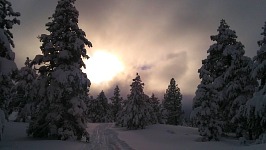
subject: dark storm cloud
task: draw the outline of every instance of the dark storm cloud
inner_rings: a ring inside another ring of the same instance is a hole
[[[216,35],[220,19],[225,19],[232,29],[235,30],[239,40],[245,45],[247,55],[253,57],[258,49],[256,42],[261,39],[260,33],[262,32],[261,28],[266,20],[266,1],[234,0],[202,0],[198,1],[192,0],[138,0],[134,1],[130,0],[76,0],[76,6],[80,13],[79,22],[80,27],[86,32],[87,38],[93,43],[93,48],[87,49],[89,55],[98,50],[105,50],[115,54],[122,60],[125,66],[125,70],[111,81],[97,85],[92,85],[91,92],[97,95],[103,89],[107,95],[112,94],[113,89],[118,83],[124,96],[129,93],[130,85],[137,71],[145,84],[145,91],[149,94],[153,92],[161,94],[165,91],[171,78],[175,78],[182,92],[186,95],[193,95],[199,82],[197,70],[201,65],[201,60],[206,58],[207,50],[212,43],[210,39],[210,35]],[[47,33],[45,25],[49,20],[48,19],[54,12],[57,0],[10,0],[13,4],[15,11],[20,11],[22,15],[20,18],[21,22],[21,26],[14,26],[13,30],[15,43],[16,61],[19,67],[22,66],[27,56],[33,58],[36,54],[40,53],[39,47],[41,44],[37,38],[39,34]]]
[[[148,70],[152,69],[152,66],[150,65],[144,65],[139,68],[142,70]]]

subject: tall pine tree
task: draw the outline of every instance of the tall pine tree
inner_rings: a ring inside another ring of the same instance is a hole
[[[237,136],[242,136],[243,132],[246,127],[246,118],[243,116],[244,112],[244,108],[246,103],[252,96],[255,90],[257,83],[251,76],[252,67],[253,63],[249,57],[244,56],[245,50],[244,52],[244,47],[239,41],[235,45],[231,45],[227,47],[224,51],[223,55],[229,58],[230,64],[224,75],[225,87],[223,91],[224,95],[224,99],[223,101],[224,105],[225,105],[221,111],[224,118],[224,132],[231,133],[233,132],[237,134]]]
[[[10,46],[15,47],[14,43],[12,39],[13,38],[13,34],[11,33],[10,29],[12,29],[14,24],[20,24],[19,20],[17,20],[17,17],[21,14],[17,12],[14,12],[12,6],[10,2],[6,0],[0,0],[0,141],[1,141],[4,129],[4,125],[6,110],[9,102],[11,98],[11,89],[13,85],[12,81],[11,76],[15,70],[18,70],[14,61],[15,57],[15,53],[12,50]]]
[[[40,111],[30,124],[27,134],[37,137],[46,137],[64,140],[69,139],[81,139],[82,135],[87,135],[86,126],[86,118],[85,114],[86,106],[84,100],[87,95],[88,89],[90,82],[87,78],[86,74],[81,71],[81,67],[86,68],[82,58],[89,58],[86,52],[85,45],[92,47],[91,42],[86,39],[84,31],[78,27],[78,19],[79,13],[74,4],[75,0],[59,0],[54,14],[50,17],[51,21],[46,24],[48,30],[50,34],[42,34],[39,38],[42,43],[41,48],[40,46],[43,55],[37,55],[33,61],[33,62],[38,63],[42,62],[44,65],[38,69],[43,76],[45,82],[41,86],[45,88],[44,90],[39,92],[43,98],[38,107],[39,107]]]
[[[87,112],[86,114],[89,121],[90,122],[94,123],[98,122],[102,122],[103,118],[102,116],[103,108],[100,102],[101,101],[99,101],[91,96],[92,97],[88,98],[87,106],[88,110],[87,108]]]
[[[101,91],[97,98],[97,99],[99,102],[102,108],[102,111],[100,112],[101,118],[101,122],[109,122],[113,119],[110,118],[112,118],[111,114],[110,105],[109,105],[107,97],[106,97],[104,92],[102,91]]]
[[[165,110],[166,110],[167,114],[167,118],[166,122],[167,124],[176,125],[180,125],[181,123],[182,109],[182,105],[181,101],[182,99],[182,95],[179,88],[174,79],[173,77],[170,81],[170,84],[166,90],[166,92],[164,95],[164,99],[162,103]]]
[[[236,41],[237,35],[236,37],[235,31],[229,29],[229,26],[224,22],[222,33],[217,39],[220,39],[220,43],[216,42],[222,46],[222,54],[221,59],[223,63],[223,68],[226,70],[216,79],[219,79],[221,84],[220,89],[218,88],[219,93],[220,97],[219,106],[219,115],[221,116],[223,125],[223,133],[231,133],[233,132],[237,134],[237,136],[242,136],[243,132],[247,125],[246,119],[243,115],[246,102],[251,98],[254,92],[257,82],[250,76],[251,72],[253,63],[249,57],[245,56],[244,46],[240,41]]]
[[[266,83],[266,75],[265,77],[266,68],[264,64],[266,60],[266,21],[263,28],[262,26],[263,32],[261,34],[263,37],[261,41],[260,39],[257,43],[260,49],[257,51],[257,55],[253,58],[254,62],[254,66],[252,74],[252,76],[256,79],[260,81],[259,89],[265,88],[264,87]]]
[[[110,106],[108,103],[107,97],[106,97],[104,92],[102,90],[97,97],[96,99],[90,98],[88,105],[88,110],[87,115],[90,121],[93,122],[99,122],[97,123],[104,122],[110,122],[112,121],[112,117],[111,113]]]
[[[228,116],[231,106],[227,104],[233,101],[235,97],[239,95],[238,92],[236,96],[225,88],[234,88],[235,83],[234,80],[237,79],[237,71],[234,70],[236,66],[237,60],[242,60],[243,59],[248,62],[247,58],[243,57],[244,52],[242,43],[236,41],[237,35],[236,37],[235,31],[231,30],[229,26],[225,21],[226,20],[221,20],[218,29],[218,35],[211,36],[211,40],[216,42],[215,44],[211,45],[207,52],[209,53],[206,59],[202,61],[202,66],[199,70],[199,75],[202,80],[197,89],[196,94],[193,101],[193,113],[198,123],[200,135],[204,136],[204,140],[218,140],[223,131],[223,127],[227,124]],[[228,96],[233,97],[228,100]],[[235,73],[231,75],[230,73]],[[230,83],[232,80],[232,84]]]
[[[128,96],[128,98],[125,102],[125,104],[121,113],[122,117],[117,121],[119,125],[125,126],[129,129],[137,129],[142,128],[142,129],[149,124],[150,119],[149,116],[150,116],[147,107],[145,96],[143,89],[144,89],[144,84],[141,79],[137,72],[136,78],[135,78],[130,86],[131,86],[130,93]]]
[[[36,71],[29,65],[31,60],[27,57],[27,59],[25,63],[25,66],[20,69],[16,77],[16,83],[14,87],[13,87],[16,92],[14,94],[12,101],[9,105],[9,107],[11,111],[15,109],[19,110],[18,111],[18,115],[16,119],[16,121],[23,121],[23,122],[27,121],[28,117],[31,117],[34,107],[34,100],[38,98],[37,96],[36,98],[36,93],[34,92],[35,88],[33,83],[37,77]]]
[[[245,115],[247,118],[248,127],[247,130],[253,132],[249,134],[249,138],[252,139],[258,139],[258,143],[264,142],[265,144],[266,134],[266,104],[266,97],[265,99],[266,93],[266,88],[265,84],[266,80],[265,73],[266,75],[266,21],[263,28],[263,32],[260,34],[263,36],[262,40],[258,41],[258,44],[260,48],[257,52],[257,54],[254,58],[254,65],[252,73],[253,78],[259,81],[260,81],[260,83],[256,91],[253,96],[246,104],[246,111]]]
[[[156,124],[158,123],[160,118],[161,118],[159,105],[159,101],[157,97],[152,93],[151,97],[150,98],[147,94],[146,96],[147,110],[149,111],[149,115],[148,113],[150,119],[149,122],[149,124]]]
[[[159,101],[158,96],[157,98],[153,92],[150,98],[149,97],[149,102],[151,106],[153,112],[155,116],[155,119],[152,119],[152,123],[156,124],[157,123],[161,123],[162,121],[162,116],[160,110],[160,99]]]
[[[5,0],[0,0],[0,94],[0,109],[7,109],[7,106],[11,97],[11,91],[10,89],[12,88],[13,84],[11,80],[11,74],[17,69],[16,65],[14,61],[15,57],[15,53],[12,51],[11,46],[14,48],[15,46],[13,40],[13,35],[10,30],[11,29],[12,29],[14,24],[20,24],[20,21],[16,18],[20,16],[20,12],[14,12],[12,6],[12,5],[9,1]]]
[[[199,70],[200,77],[202,80],[200,84],[199,84],[197,88],[196,95],[193,100],[193,110],[191,114],[191,117],[198,128],[199,134],[203,137],[202,141],[209,140],[219,140],[222,130],[221,124],[221,120],[218,116],[218,103],[216,100],[218,95],[212,83],[213,79],[210,76],[210,72],[205,69],[205,63]]]
[[[120,90],[117,84],[116,87],[115,87],[113,96],[110,98],[111,102],[112,106],[111,104],[112,109],[113,119],[116,123],[117,120],[118,111],[119,113],[122,109],[122,103],[123,99],[120,95]]]

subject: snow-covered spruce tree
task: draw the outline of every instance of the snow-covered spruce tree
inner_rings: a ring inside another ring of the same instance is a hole
[[[246,104],[246,111],[245,115],[248,119],[247,118],[248,126],[248,130],[252,132],[249,136],[250,139],[258,139],[258,143],[259,143],[263,142],[259,139],[266,138],[265,134],[266,132],[266,97],[265,99],[266,93],[266,85],[265,87],[266,78],[265,73],[266,75],[266,21],[263,28],[263,32],[261,34],[263,37],[263,39],[257,42],[260,48],[257,52],[257,54],[254,58],[254,65],[252,73],[252,77],[260,81],[260,83],[253,96]]]
[[[111,102],[111,106],[113,117],[114,122],[118,121],[117,120],[117,118],[118,112],[122,110],[122,103],[123,99],[120,94],[120,90],[117,84],[116,87],[115,87],[113,96],[110,98]]]
[[[155,95],[153,92],[150,98],[149,96],[148,102],[151,108],[151,113],[150,111],[151,117],[151,123],[154,124],[162,122],[161,119],[162,118],[161,115],[160,111],[159,100]]]
[[[252,77],[251,79],[251,73],[253,64],[252,60],[248,57],[244,56],[245,52],[244,47],[241,42],[236,41],[236,36],[234,31],[231,32],[231,34],[228,34],[230,30],[228,25],[228,31],[225,30],[227,35],[232,38],[226,38],[226,42],[230,41],[227,46],[223,50],[223,55],[224,59],[227,59],[227,63],[223,65],[225,69],[226,67],[225,73],[222,75],[224,80],[224,88],[222,92],[224,98],[220,102],[221,110],[223,118],[224,124],[223,130],[228,133],[231,132],[236,132],[238,136],[242,136],[241,133],[244,129],[246,125],[245,120],[243,116],[244,105],[246,104],[247,100],[251,98],[255,90],[257,83]]]
[[[98,122],[96,123],[105,122],[111,122],[113,120],[111,111],[110,106],[104,92],[102,90],[97,97],[96,99],[93,99],[93,97],[90,98],[88,102],[88,105],[87,116],[91,123],[92,122]]]
[[[141,80],[141,79],[137,72],[136,78],[135,78],[130,86],[131,86],[130,93],[128,96],[128,98],[125,102],[125,104],[121,114],[122,116],[118,122],[120,122],[122,126],[124,126],[128,128],[129,129],[137,129],[141,128],[142,129],[149,124],[149,120],[150,120],[149,116],[149,111],[147,110],[147,106],[143,89],[144,89],[144,84]]]
[[[158,123],[158,119],[156,114],[153,108],[152,103],[149,96],[145,94],[144,93],[144,97],[146,105],[145,111],[149,113],[146,114],[148,119],[147,120],[147,125],[155,124]]]
[[[48,105],[46,105],[47,101],[47,94],[46,96],[47,89],[49,85],[49,82],[48,73],[45,69],[45,66],[43,66],[38,69],[39,74],[32,84],[33,87],[32,94],[36,97],[38,98],[34,99],[32,106],[32,113],[31,120],[36,120],[38,117],[39,119],[41,114],[45,114],[46,114],[49,112]],[[34,121],[36,122],[31,122],[30,126],[38,126],[39,125],[38,121]],[[34,129],[31,127],[30,127],[30,129]],[[45,113],[44,112],[44,111],[48,111]],[[45,70],[42,70],[43,69]]]
[[[179,125],[181,124],[182,106],[181,99],[182,101],[182,95],[180,91],[180,89],[176,83],[176,82],[173,77],[170,81],[170,84],[166,90],[166,92],[164,95],[164,99],[162,102],[164,108],[167,112],[167,117],[166,124],[175,125]]]
[[[103,122],[104,119],[103,116],[104,109],[102,104],[101,103],[98,99],[94,99],[93,97],[90,97],[88,102],[87,109],[88,107],[87,112],[87,117],[89,121],[89,122],[96,123]]]
[[[12,39],[13,35],[10,31],[10,29],[12,29],[14,24],[20,24],[19,19],[18,21],[16,17],[20,16],[20,13],[16,12],[13,11],[12,6],[10,2],[6,0],[0,0],[0,94],[0,141],[1,141],[4,129],[5,117],[7,107],[9,102],[11,98],[11,93],[10,89],[12,88],[13,84],[11,78],[11,76],[15,70],[18,70],[14,61],[15,57],[15,53],[12,51],[11,46],[14,47],[14,44]]]
[[[102,111],[100,112],[101,120],[100,122],[108,122],[112,121],[112,117],[111,113],[110,106],[108,103],[108,100],[103,91],[101,91],[97,98],[96,97],[97,102],[98,100],[102,108]]]
[[[253,77],[258,80],[260,80],[259,90],[263,88],[265,88],[264,87],[266,83],[266,78],[265,74],[266,70],[265,64],[266,60],[266,21],[263,28],[262,26],[263,32],[261,34],[263,37],[261,41],[260,39],[257,43],[260,48],[257,52],[257,55],[253,58],[254,64],[253,70],[252,73],[252,77]]]
[[[202,61],[202,67],[198,70],[201,81],[197,88],[196,95],[193,100],[193,110],[191,114],[191,119],[196,122],[194,122],[198,128],[199,133],[202,137],[203,135],[202,141],[211,140],[219,140],[219,138],[222,132],[221,122],[221,118],[219,118],[218,113],[218,107],[219,109],[217,98],[218,100],[218,93],[213,83],[213,79],[211,76],[211,72],[206,69],[208,65],[213,65],[211,64],[210,64],[208,59],[206,59]]]
[[[193,100],[193,111],[191,115],[196,121],[198,125],[200,135],[202,135],[204,140],[218,140],[222,132],[223,127],[228,119],[228,114],[225,114],[225,110],[229,113],[231,106],[227,105],[228,101],[226,95],[226,80],[229,75],[225,73],[227,73],[230,66],[231,66],[232,58],[231,54],[235,53],[242,54],[241,48],[243,48],[242,44],[236,41],[237,36],[235,35],[235,31],[231,30],[225,21],[226,20],[221,20],[220,25],[218,29],[218,35],[211,36],[211,40],[217,42],[210,46],[207,52],[209,53],[206,59],[202,61],[202,66],[199,70],[199,75],[202,80],[197,89],[196,94]],[[234,51],[235,48],[241,49],[237,51]]]
[[[14,87],[15,92],[16,91],[13,98],[12,97],[12,102],[10,102],[9,107],[12,107],[11,110],[17,109],[18,111],[18,115],[16,119],[16,121],[24,121],[22,122],[28,121],[29,118],[32,114],[34,107],[34,102],[37,97],[36,98],[36,93],[32,92],[36,89],[33,88],[35,88],[33,84],[35,81],[35,80],[37,77],[36,71],[30,66],[30,61],[31,61],[27,56],[27,59],[25,63],[25,66],[20,69],[16,77],[16,83]]]
[[[217,31],[218,31],[218,35],[211,36],[211,40],[217,42],[211,46],[208,51],[209,55],[207,58],[211,65],[207,65],[207,70],[211,72],[211,76],[213,79],[212,85],[213,84],[218,93],[217,98],[219,107],[218,108],[218,115],[221,119],[222,123],[222,129],[228,125],[228,120],[229,120],[228,116],[231,106],[228,105],[229,101],[228,97],[226,95],[226,88],[227,83],[225,80],[227,75],[226,73],[229,68],[231,65],[232,60],[230,54],[228,57],[227,52],[230,51],[235,51],[235,48],[240,48],[239,53],[241,54],[243,51],[240,50],[243,48],[242,44],[236,41],[237,35],[236,37],[235,31],[231,30],[229,25],[224,21],[226,20],[221,20],[220,25]]]
[[[224,55],[230,59],[230,65],[226,71],[224,77],[225,83],[224,94],[224,98],[223,102],[227,104],[226,105],[222,111],[224,116],[226,116],[224,122],[224,132],[230,133],[231,132],[235,132],[238,137],[243,135],[246,131],[247,126],[246,117],[242,114],[244,114],[245,106],[246,102],[252,97],[254,92],[257,85],[257,81],[252,78],[251,74],[253,62],[249,57],[244,56],[244,46],[238,41],[236,44],[228,46],[224,51]]]
[[[160,118],[158,118],[158,122],[161,124],[166,124],[167,118],[167,110],[164,108],[162,102],[159,106],[159,108]]]
[[[11,46],[14,47],[14,43],[12,39],[13,38],[13,34],[11,33],[10,29],[12,29],[14,24],[20,24],[20,21],[16,18],[20,16],[20,12],[14,12],[12,6],[12,5],[9,1],[5,0],[0,0],[0,94],[0,109],[1,109],[5,110],[8,104],[11,97],[11,95],[10,90],[13,85],[10,74],[17,70],[17,69],[16,65],[14,61],[15,57],[15,53],[12,51]]]
[[[124,115],[126,110],[125,109],[126,104],[128,103],[128,99],[123,99],[122,104],[121,102],[122,106],[121,104],[121,110],[119,111],[118,112],[116,116],[115,126],[116,125],[117,126],[121,126],[122,127],[126,126],[126,123],[124,122],[125,120],[124,119]]]
[[[88,57],[86,53],[85,45],[92,47],[91,42],[86,39],[84,31],[78,27],[78,19],[79,13],[74,5],[75,0],[59,0],[55,12],[50,19],[52,20],[46,24],[48,30],[50,34],[42,34],[39,38],[42,43],[41,48],[40,46],[43,55],[37,55],[33,62],[38,63],[42,62],[44,65],[38,69],[43,74],[44,80],[48,83],[41,83],[44,85],[45,89],[39,92],[39,97],[43,97],[43,99],[38,106],[40,110],[37,117],[36,115],[28,128],[28,134],[34,137],[46,137],[64,140],[69,139],[81,139],[82,135],[87,134],[86,127],[86,118],[85,114],[86,106],[83,99],[87,96],[88,88],[90,86],[90,82],[87,78],[86,74],[81,71],[81,67],[85,67],[82,57],[87,59]]]

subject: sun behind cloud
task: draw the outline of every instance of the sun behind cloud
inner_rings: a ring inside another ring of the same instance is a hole
[[[86,69],[84,69],[84,71],[87,75],[91,82],[97,84],[109,81],[113,79],[116,75],[124,70],[124,66],[122,62],[118,59],[118,57],[106,51],[96,51],[96,52],[91,55],[93,56],[90,56],[90,59],[84,61],[86,65]]]

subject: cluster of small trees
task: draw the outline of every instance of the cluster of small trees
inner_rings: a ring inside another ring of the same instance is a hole
[[[9,30],[15,24],[19,24],[19,21],[15,18],[21,15],[12,10],[11,3],[6,0],[0,0],[0,18],[0,101],[0,113],[1,118],[0,127],[1,127],[0,138],[1,139],[3,123],[2,121],[3,117],[2,112],[9,113],[14,111],[18,111],[18,115],[15,121],[29,121],[29,127],[27,131],[29,136],[66,140],[67,139],[80,139],[84,136],[88,136],[86,129],[86,122],[116,122],[117,125],[125,126],[129,129],[134,129],[143,128],[149,124],[162,123],[177,125],[181,123],[182,104],[181,106],[182,95],[174,79],[171,79],[170,85],[166,91],[163,103],[160,104],[158,98],[153,95],[150,97],[143,93],[144,84],[141,80],[138,74],[132,83],[130,93],[125,101],[120,95],[120,90],[118,86],[114,88],[114,95],[110,98],[111,102],[110,104],[103,91],[95,99],[87,94],[89,93],[90,82],[85,73],[82,72],[81,68],[86,66],[82,60],[90,58],[86,53],[85,46],[92,47],[92,43],[86,39],[86,34],[78,25],[78,17],[79,13],[74,5],[75,0],[59,0],[54,14],[50,17],[51,21],[46,24],[47,30],[50,34],[43,34],[38,38],[42,44],[40,47],[42,54],[38,55],[32,60],[26,59],[25,66],[18,70],[14,61],[15,55],[11,50],[10,45],[14,47],[13,36]],[[34,68],[36,64],[40,67],[38,69]],[[7,18],[15,17],[11,20],[6,18]]]
[[[113,96],[110,99],[110,104],[103,91],[102,90],[95,100],[93,97],[88,98],[87,104],[88,108],[87,112],[87,116],[90,122],[114,122],[118,125],[130,129],[135,129],[144,128],[148,125],[159,123],[164,123],[174,125],[180,125],[182,122],[182,115],[183,115],[181,102],[182,96],[179,89],[176,84],[174,79],[172,78],[169,86],[166,91],[164,99],[161,104],[159,99],[153,94],[150,97],[144,93],[144,84],[141,79],[139,74],[137,74],[133,81],[131,85],[130,93],[125,100],[120,96],[120,90],[118,86],[115,87]]]
[[[194,124],[198,126],[200,135],[203,136],[203,140],[219,140],[220,137],[229,133],[235,133],[237,137],[243,137],[250,140],[259,139],[256,141],[261,142],[266,140],[266,121],[265,119],[266,115],[265,83],[266,75],[265,65],[266,39],[266,22],[263,28],[263,39],[257,42],[260,48],[253,60],[245,55],[244,46],[241,42],[237,41],[237,37],[235,31],[230,29],[228,24],[223,20],[221,20],[217,35],[211,36],[211,40],[216,42],[208,48],[208,57],[202,61],[202,67],[198,70],[201,81],[196,92],[193,102],[193,110],[191,117]]]
[[[92,123],[99,122],[112,122],[113,120],[112,116],[113,117],[112,113],[111,104],[108,103],[108,100],[104,92],[102,90],[97,97],[95,100],[93,97],[90,97],[87,103],[88,105],[87,116],[90,122],[94,122]]]

